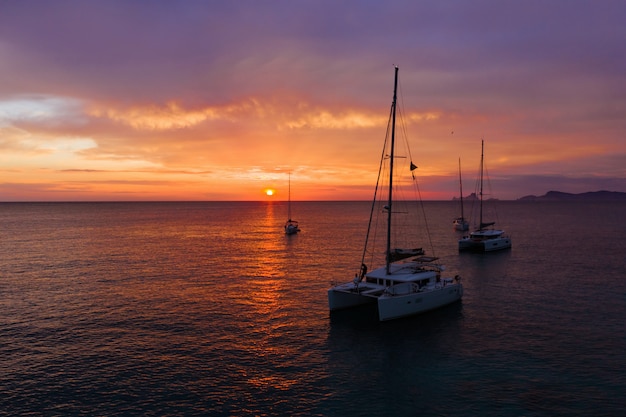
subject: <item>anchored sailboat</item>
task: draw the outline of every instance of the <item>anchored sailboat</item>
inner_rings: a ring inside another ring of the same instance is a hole
[[[379,179],[376,185],[366,240],[360,267],[353,280],[342,284],[335,285],[328,290],[329,309],[333,311],[370,303],[377,303],[379,320],[383,321],[412,315],[435,309],[457,301],[462,297],[463,289],[458,276],[451,278],[440,277],[445,266],[435,263],[438,258],[423,256],[422,248],[408,249],[395,249],[392,245],[392,236],[399,234],[408,234],[412,228],[395,224],[394,216],[405,214],[399,205],[396,209],[394,187],[402,187],[405,183],[398,181],[398,186],[394,182],[394,160],[402,157],[395,154],[396,141],[395,134],[397,103],[398,67],[395,67],[394,90],[390,121],[390,142],[386,137],[379,173]],[[369,249],[370,233],[374,235],[372,218],[377,206],[382,209],[378,212],[386,216],[386,244],[384,265],[369,271],[364,261]],[[389,169],[388,184],[386,200],[381,204],[380,199],[384,193],[384,187],[380,181],[385,179],[381,174],[386,163]],[[409,168],[414,182],[413,170],[417,168],[411,161]],[[409,254],[402,260],[398,261],[397,254]]]
[[[487,222],[483,222],[483,190],[484,168],[484,139],[481,143],[481,157],[479,177],[479,184],[480,188],[479,193],[479,228],[459,240],[459,251],[468,251],[485,252],[506,249],[511,247],[512,244],[510,236],[505,235],[504,230],[494,229],[495,221]]]
[[[291,173],[289,173],[288,197],[288,219],[285,224],[284,227],[285,233],[288,235],[296,234],[296,233],[300,232],[300,230],[298,222],[292,219],[291,216],[291,209],[290,186],[290,177]]]
[[[461,216],[456,218],[453,222],[455,230],[460,231],[465,231],[469,229],[469,222],[465,219],[464,214],[463,193],[461,173],[461,161],[459,157],[459,178],[460,192],[460,196]]]

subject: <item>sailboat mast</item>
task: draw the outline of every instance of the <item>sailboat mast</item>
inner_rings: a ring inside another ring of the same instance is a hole
[[[291,221],[291,209],[290,190],[290,171],[288,174],[288,220]]]
[[[465,220],[464,219],[464,214],[463,195],[462,185],[461,170],[461,161],[459,157],[459,176],[460,188],[460,192],[461,212],[461,219]]]
[[[479,230],[482,230],[483,226],[483,182],[484,160],[484,140],[481,140],[481,151],[480,174],[480,216]]]
[[[391,234],[392,212],[392,205],[393,179],[394,159],[395,137],[396,114],[397,100],[398,68],[399,67],[395,66],[394,89],[392,107],[392,118],[391,141],[390,158],[389,181],[388,204],[387,237],[386,260],[386,273],[390,275],[391,251]]]

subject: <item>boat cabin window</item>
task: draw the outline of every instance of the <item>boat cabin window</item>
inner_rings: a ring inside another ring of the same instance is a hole
[[[423,279],[419,281],[418,280],[418,284],[420,288],[421,288],[427,285],[430,280],[428,279]]]
[[[365,281],[368,283],[384,286],[390,286],[395,284],[393,280],[389,280],[382,278],[378,278],[366,277]]]

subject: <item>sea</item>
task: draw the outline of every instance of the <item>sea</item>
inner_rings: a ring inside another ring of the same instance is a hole
[[[381,323],[372,307],[329,314],[326,292],[333,282],[350,281],[360,265],[370,209],[370,202],[292,202],[291,213],[302,229],[298,235],[286,236],[282,228],[288,214],[285,201],[243,202],[0,203],[0,416],[623,416],[626,409],[626,202],[544,202],[500,201],[498,207],[499,225],[513,238],[511,250],[484,254],[458,252],[457,241],[462,235],[451,228],[459,206],[453,201],[423,203],[431,241],[423,244],[427,255],[437,255],[449,274],[461,276],[465,294],[461,301],[430,313]]]

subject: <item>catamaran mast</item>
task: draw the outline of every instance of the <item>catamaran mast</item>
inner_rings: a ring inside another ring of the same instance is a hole
[[[461,212],[461,220],[465,222],[464,218],[463,195],[462,185],[461,170],[461,161],[459,156],[459,172],[460,192]]]
[[[479,230],[483,230],[483,182],[484,160],[484,140],[481,140],[481,151],[480,174],[480,217]]]
[[[391,251],[391,234],[392,212],[392,202],[393,180],[395,137],[396,114],[397,98],[398,70],[398,66],[395,66],[394,89],[392,107],[392,118],[391,141],[390,157],[389,182],[388,202],[387,206],[388,210],[387,233],[386,264],[386,273],[390,275]]]

